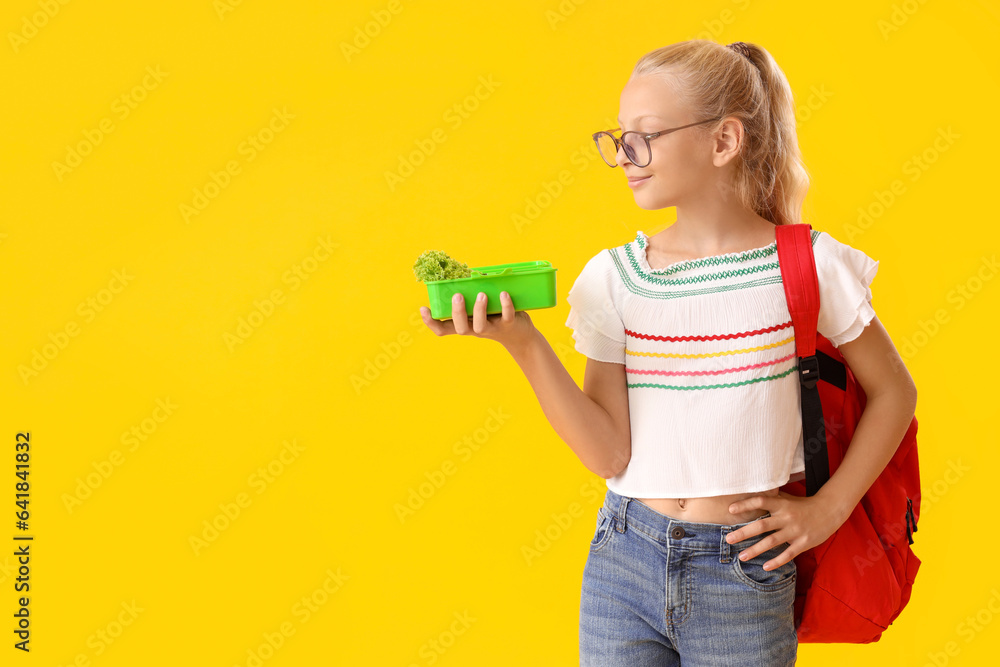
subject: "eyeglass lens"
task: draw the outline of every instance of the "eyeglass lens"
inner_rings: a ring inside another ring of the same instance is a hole
[[[630,133],[624,136],[624,148],[626,156],[635,166],[644,166],[648,163],[650,158],[648,145],[640,134]],[[605,132],[599,135],[597,143],[600,152],[606,163],[613,166],[617,165],[617,147],[615,141],[609,133]]]

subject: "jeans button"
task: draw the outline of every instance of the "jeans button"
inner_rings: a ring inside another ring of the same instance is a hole
[[[680,526],[675,526],[671,531],[671,537],[678,539],[683,538],[686,534],[684,528]]]

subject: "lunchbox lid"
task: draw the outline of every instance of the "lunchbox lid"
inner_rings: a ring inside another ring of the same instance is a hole
[[[509,263],[476,267],[470,267],[470,276],[466,278],[458,278],[434,281],[427,281],[427,284],[439,284],[460,281],[464,281],[518,275],[528,275],[536,273],[543,273],[557,271],[549,261],[531,261],[525,262]]]
[[[516,274],[524,274],[543,271],[554,270],[550,261],[531,261],[527,262],[510,263],[478,267],[472,267],[470,278],[495,277]]]

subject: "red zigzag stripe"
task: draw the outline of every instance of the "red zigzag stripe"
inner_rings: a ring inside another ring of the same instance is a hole
[[[793,322],[789,321],[786,323],[752,331],[729,334],[714,335],[708,336],[659,336],[637,333],[625,328],[625,333],[631,337],[648,340],[673,342],[690,341],[724,340],[751,336],[780,330],[791,326]]]

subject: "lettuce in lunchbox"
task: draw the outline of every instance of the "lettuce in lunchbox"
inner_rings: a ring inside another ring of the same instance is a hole
[[[448,256],[445,252],[438,250],[429,250],[420,255],[412,267],[417,281],[429,282],[443,280],[466,278],[471,277],[471,270],[467,264],[458,261]]]

